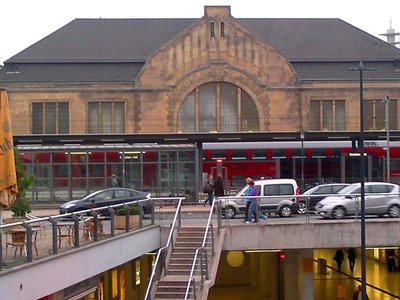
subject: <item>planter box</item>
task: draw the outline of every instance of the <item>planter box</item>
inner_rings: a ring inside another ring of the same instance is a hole
[[[125,230],[125,224],[126,216],[124,215],[120,216],[114,216],[115,224],[115,229]],[[138,215],[130,215],[129,218],[129,228],[131,229],[135,228],[139,228],[139,224],[140,216]]]

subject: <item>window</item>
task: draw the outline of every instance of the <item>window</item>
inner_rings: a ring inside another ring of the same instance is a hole
[[[310,100],[310,129],[316,131],[340,131],[345,130],[345,100]]]
[[[242,89],[230,83],[222,82],[212,82],[201,85],[186,96],[182,104],[178,114],[178,130],[182,132],[227,132],[250,131],[259,131],[259,117],[256,105],[251,97]]]
[[[32,105],[32,134],[69,134],[69,102],[33,102]]]
[[[210,22],[210,35],[211,37],[215,37],[215,22]]]
[[[365,130],[385,130],[385,105],[382,101],[382,98],[377,100],[366,100],[364,103],[364,114]],[[389,109],[389,128],[392,130],[398,130],[397,121],[397,100],[390,100]]]
[[[220,35],[223,39],[225,36],[225,24],[226,23],[222,22],[220,24]]]
[[[88,119],[88,129],[89,133],[125,133],[125,113],[124,102],[89,102]]]

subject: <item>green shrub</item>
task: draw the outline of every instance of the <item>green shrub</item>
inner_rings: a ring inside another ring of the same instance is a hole
[[[127,206],[129,207],[127,209],[125,206],[117,208],[115,212],[115,215],[120,215],[118,216],[125,215],[126,215],[126,209],[130,210],[129,211],[129,215],[139,215],[140,213],[140,209],[139,205],[135,205],[131,206]]]

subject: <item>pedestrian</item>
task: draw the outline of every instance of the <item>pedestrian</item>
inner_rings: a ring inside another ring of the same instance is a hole
[[[112,187],[119,187],[119,183],[117,178],[115,174],[112,174]]]
[[[223,197],[225,195],[224,190],[223,178],[219,175],[218,175],[215,180],[214,183],[214,196],[217,197]],[[211,206],[213,202],[213,198],[210,203],[210,207]]]
[[[362,298],[362,289],[361,285],[358,285],[357,289],[355,290],[353,294],[353,298],[351,299],[356,300],[361,300]],[[364,296],[366,296],[366,300],[369,300],[369,298],[367,294]]]
[[[349,248],[348,251],[348,256],[350,271],[353,272],[354,270],[355,263],[357,256],[356,250],[353,248]]]
[[[258,192],[254,185],[254,181],[251,180],[249,183],[249,186],[247,190],[246,189],[246,194],[247,196],[251,196],[251,198],[247,198],[251,200],[248,212],[247,221],[244,223],[248,224],[252,223],[252,219],[253,215],[255,220],[254,223],[257,223],[258,221],[258,198],[252,197],[258,195]]]
[[[248,217],[249,209],[251,203],[251,199],[250,198],[246,198],[245,201],[246,201],[245,214],[244,221],[242,222],[246,222]],[[253,182],[252,178],[248,177],[245,180],[247,187],[246,192],[245,190],[245,195],[249,196],[247,194],[248,190],[249,191],[248,189],[250,182]]]
[[[203,192],[207,194],[207,197],[205,201],[204,200],[204,205],[205,207],[207,203],[211,205],[213,199],[214,189],[214,184],[213,175],[211,174],[209,174],[208,178],[204,185],[203,190]]]
[[[396,260],[394,259],[398,258],[396,254],[395,253],[394,249],[386,249],[385,251],[387,266],[389,272],[393,272],[397,270],[396,264]]]
[[[335,254],[333,258],[334,261],[336,262],[337,266],[339,272],[341,272],[341,267],[342,263],[344,260],[344,254],[342,250],[343,249],[338,249]]]

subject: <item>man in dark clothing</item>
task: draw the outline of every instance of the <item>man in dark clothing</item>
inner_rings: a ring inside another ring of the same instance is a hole
[[[357,256],[356,254],[356,250],[353,248],[349,248],[348,251],[348,256],[350,271],[352,272],[354,271],[355,261]]]
[[[333,261],[334,259],[336,263],[338,268],[338,271],[341,272],[341,267],[342,263],[344,260],[344,254],[342,250],[343,249],[338,249],[335,254],[333,258]]]

